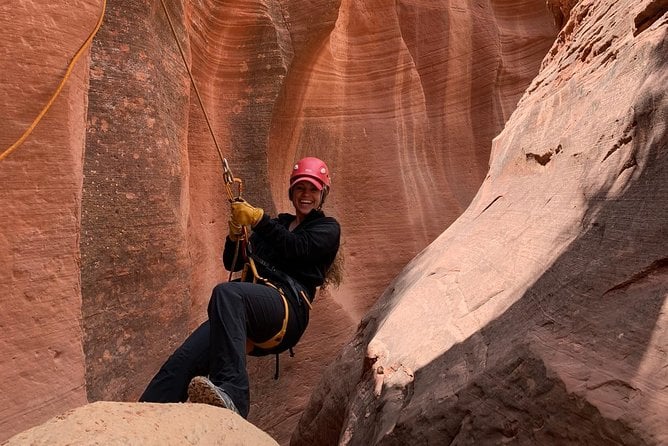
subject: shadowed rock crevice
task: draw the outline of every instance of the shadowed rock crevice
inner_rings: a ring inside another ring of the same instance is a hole
[[[560,144],[556,149],[552,150],[552,149],[546,152],[541,154],[531,153],[526,153],[526,157],[527,161],[533,161],[537,163],[542,166],[547,165],[551,160],[553,156],[558,154],[562,152],[562,148]]]
[[[629,279],[611,288],[604,293],[604,295],[617,290],[622,290],[647,278],[648,276],[657,274],[660,275],[667,275],[668,265],[668,258],[664,258],[653,262],[650,266],[643,270],[635,274]]]
[[[642,11],[634,17],[634,22],[635,28],[633,33],[634,38],[647,29],[660,19],[666,20],[666,14],[668,11],[668,0],[654,0],[647,3]]]
[[[617,151],[617,150],[631,142],[633,138],[633,134],[634,130],[638,123],[634,121],[627,126],[623,134],[619,139],[608,152],[603,159],[604,162],[611,155]]]
[[[471,383],[448,394],[439,393],[422,402],[422,410],[408,409],[404,418],[399,420],[393,431],[376,443],[370,439],[355,439],[350,444],[400,445],[409,443],[417,445],[444,444],[494,444],[511,442],[520,445],[551,444],[570,445],[593,444],[646,444],[640,437],[618,421],[607,419],[587,400],[568,391],[562,383],[554,380],[550,368],[532,352],[529,346],[521,344],[493,363]],[[448,355],[454,358],[465,353],[467,346],[455,347]]]
[[[560,30],[568,20],[570,16],[570,12],[574,6],[579,0],[547,0],[546,4],[552,13],[554,18],[555,24]]]

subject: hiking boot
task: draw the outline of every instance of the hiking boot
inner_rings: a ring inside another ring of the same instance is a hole
[[[214,384],[206,377],[200,376],[196,376],[190,381],[188,388],[189,402],[207,404],[228,409],[238,414],[239,412],[230,396],[222,389]]]

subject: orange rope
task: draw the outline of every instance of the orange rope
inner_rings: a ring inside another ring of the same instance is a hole
[[[14,143],[0,155],[0,162],[8,156],[22,144],[28,137],[48,111],[60,93],[71,73],[78,59],[93,39],[100,28],[102,24],[106,7],[106,0],[103,0],[102,10],[95,28],[91,33],[88,38],[81,46],[69,64],[63,78],[49,100],[29,127],[24,132],[16,142]]]

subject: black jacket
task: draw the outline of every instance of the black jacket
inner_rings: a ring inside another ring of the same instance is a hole
[[[340,244],[340,227],[336,219],[327,216],[321,211],[312,210],[292,232],[287,228],[296,217],[290,214],[281,214],[276,218],[271,218],[265,214],[253,229],[250,242],[253,255],[289,276],[300,284],[307,293],[310,301],[314,300],[316,288],[324,283],[326,273],[334,261]],[[224,265],[230,271],[239,271],[245,262],[244,256],[240,253],[236,265],[232,265],[236,243],[227,238],[223,255]],[[282,284],[280,277],[268,270],[260,262],[256,262],[259,274]]]

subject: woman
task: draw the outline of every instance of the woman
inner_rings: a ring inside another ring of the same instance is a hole
[[[290,177],[289,196],[296,214],[282,214],[272,219],[259,208],[254,207],[244,201],[233,202],[229,225],[230,233],[227,237],[223,256],[225,267],[231,271],[240,271],[244,265],[253,267],[246,271],[244,280],[219,284],[214,288],[208,307],[208,318],[170,357],[153,379],[139,400],[147,402],[183,402],[189,397],[190,401],[206,403],[228,408],[247,418],[249,410],[249,383],[246,368],[246,353],[258,356],[282,352],[295,346],[308,324],[310,307],[318,287],[325,283],[327,274],[335,260],[340,245],[340,226],[334,218],[326,216],[321,210],[330,188],[329,170],[324,162],[316,158],[308,157],[295,163]],[[239,254],[238,243],[243,235],[243,226],[253,228],[246,251]],[[257,274],[256,283],[249,283]]]

